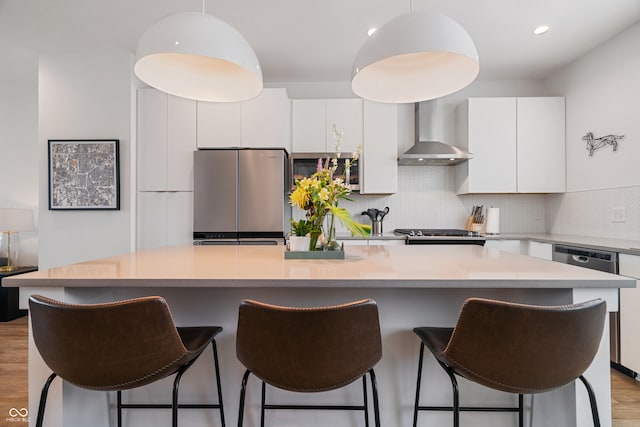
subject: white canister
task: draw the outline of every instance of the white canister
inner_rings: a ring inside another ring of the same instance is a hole
[[[500,216],[500,208],[491,207],[487,209],[485,228],[485,234],[499,234]]]

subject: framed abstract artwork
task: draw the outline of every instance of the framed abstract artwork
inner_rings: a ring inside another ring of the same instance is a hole
[[[120,210],[119,153],[119,140],[48,140],[49,210]]]

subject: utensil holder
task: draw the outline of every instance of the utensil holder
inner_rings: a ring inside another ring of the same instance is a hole
[[[383,233],[382,221],[380,220],[373,220],[372,223],[372,235],[377,236],[381,236]]]

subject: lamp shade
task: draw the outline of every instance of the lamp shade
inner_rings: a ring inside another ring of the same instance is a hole
[[[33,210],[29,209],[13,208],[0,208],[0,232],[9,232],[34,231],[34,219]]]
[[[413,103],[438,98],[462,89],[475,79],[479,71],[479,59],[473,40],[460,24],[445,15],[423,10],[401,15],[388,22],[371,35],[359,51],[352,67],[352,90],[361,97],[372,101],[388,103]]]
[[[256,55],[249,43],[240,33],[227,23],[208,14],[196,12],[184,12],[165,17],[147,29],[138,42],[134,72],[141,80],[153,87],[170,94],[191,99],[215,102],[230,102],[247,100],[260,94],[263,88],[262,71]]]

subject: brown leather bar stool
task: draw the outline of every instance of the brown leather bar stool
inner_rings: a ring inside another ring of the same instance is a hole
[[[523,394],[534,394],[552,390],[570,383],[579,378],[585,386],[589,396],[594,426],[600,427],[596,398],[592,388],[583,375],[593,360],[600,345],[606,311],[606,303],[599,299],[573,305],[557,306],[534,306],[475,298],[470,298],[464,302],[455,328],[419,327],[413,330],[421,338],[413,424],[417,427],[418,411],[454,411],[454,427],[459,427],[459,411],[494,411],[519,413],[519,426],[524,426]],[[423,357],[425,345],[429,349],[450,378],[453,389],[453,406],[419,406],[419,398]],[[519,395],[519,406],[510,408],[460,407],[456,374],[490,388]]]
[[[261,426],[264,426],[264,410],[290,409],[364,410],[365,426],[369,426],[366,373],[370,375],[375,421],[375,425],[380,426],[377,388],[373,367],[380,360],[382,353],[377,304],[372,300],[363,300],[335,306],[307,308],[282,307],[246,300],[240,304],[237,332],[236,351],[239,361],[247,368],[242,381],[239,409],[238,426],[242,427],[243,423],[245,394],[248,377],[251,372],[262,381]],[[266,403],[266,384],[281,389],[296,392],[318,392],[337,389],[352,383],[362,377],[364,405],[278,405]]]
[[[30,296],[29,304],[34,341],[44,361],[53,372],[46,381],[42,391],[36,423],[36,427],[42,427],[49,386],[56,376],[81,388],[117,392],[117,414],[118,426],[122,426],[122,409],[149,408],[172,409],[172,427],[178,427],[178,408],[191,409],[213,408],[220,410],[221,426],[225,426],[218,359],[215,336],[222,331],[222,327],[176,327],[165,299],[153,296],[102,304],[67,304],[38,295]],[[210,344],[212,344],[218,397],[218,404],[178,404],[179,382],[183,374]],[[171,404],[122,404],[121,391],[143,386],[164,378],[176,373]]]

